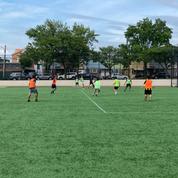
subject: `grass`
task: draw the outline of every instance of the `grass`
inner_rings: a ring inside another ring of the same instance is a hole
[[[96,97],[92,96],[92,90],[66,87],[64,88],[58,88],[56,95],[50,95],[50,87],[39,88],[39,102],[27,102],[28,89],[24,88],[0,88],[0,101],[1,105],[0,110],[0,177],[3,178],[148,178],[164,178],[178,178],[178,128],[178,88],[155,88],[153,94],[153,99],[150,103],[143,100],[143,88],[135,88],[130,92],[124,94],[122,88],[118,96],[114,96],[111,88],[107,87],[103,88],[100,96]],[[103,109],[106,113],[99,109],[95,104],[91,102],[87,96],[88,96],[99,106]]]

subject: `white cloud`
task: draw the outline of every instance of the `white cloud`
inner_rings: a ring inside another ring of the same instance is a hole
[[[59,20],[66,22],[70,25],[76,22],[84,24],[86,26],[88,26],[98,34],[100,34],[99,38],[99,43],[95,46],[103,46],[112,45],[116,46],[121,43],[125,42],[124,34],[129,24],[136,24],[140,20],[146,17],[150,17],[152,19],[159,17],[166,20],[168,23],[168,25],[172,27],[174,32],[172,41],[176,42],[178,34],[178,0],[151,0],[147,1],[141,0],[95,0],[52,0],[40,0],[36,1],[32,0],[14,0],[8,2],[4,0],[0,0],[0,8],[1,16],[0,20],[1,26],[0,31],[0,35],[2,35],[0,43],[8,44],[9,49],[13,48],[22,47],[29,41],[25,34],[26,30],[37,25],[38,24],[42,24],[47,18]]]
[[[157,0],[160,4],[174,8],[176,8],[177,10],[178,6],[178,1],[176,0]]]
[[[16,18],[31,18],[36,16],[39,15],[46,14],[44,13],[48,12],[48,8],[44,7],[35,6],[31,5],[26,5],[22,6],[19,7],[17,5],[16,8],[10,8],[4,9],[2,13],[1,14],[1,20],[5,19],[4,20]]]

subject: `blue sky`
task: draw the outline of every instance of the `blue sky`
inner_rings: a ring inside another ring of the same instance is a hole
[[[148,17],[154,20],[156,18],[160,18],[167,21],[167,25],[173,29],[173,34],[172,43],[178,44],[178,0],[0,0],[0,46],[7,45],[8,53],[12,53],[16,48],[24,48],[29,41],[29,40],[25,33],[29,28],[34,27],[38,24],[43,24],[46,19],[53,19],[68,23],[68,25],[72,25],[75,22],[81,23],[87,26],[94,30],[97,34],[101,34],[98,38],[99,42],[96,47],[111,45],[117,46],[121,43],[125,42],[124,34],[129,24],[134,24],[146,17]]]

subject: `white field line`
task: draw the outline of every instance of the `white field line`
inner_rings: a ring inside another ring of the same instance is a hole
[[[81,91],[94,105],[104,113],[107,114],[128,114],[126,113],[131,114],[162,114],[162,112],[160,111],[115,111],[111,112],[113,111],[109,112],[111,111],[108,112],[106,111],[100,106],[90,97],[82,90]],[[167,114],[178,114],[178,112],[173,111],[170,111],[166,112],[163,113]]]
[[[106,114],[107,112],[101,107],[93,100],[82,90],[81,91],[93,104],[104,113]]]
[[[155,111],[151,112],[144,111],[146,112],[142,111],[134,111],[136,112],[132,111],[120,111],[116,112],[106,112],[109,114],[128,114],[126,113],[131,114],[162,114],[162,112],[153,112]],[[178,112],[172,111],[174,112],[169,111],[171,112],[164,112],[164,114],[178,114]]]

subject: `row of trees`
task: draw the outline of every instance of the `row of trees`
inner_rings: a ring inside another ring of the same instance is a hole
[[[89,28],[82,25],[74,24],[72,28],[68,27],[67,25],[60,22],[56,21],[47,20],[44,25],[39,25],[35,28],[30,29],[26,33],[32,42],[28,44],[24,52],[21,56],[20,60],[22,67],[28,67],[32,65],[32,63],[36,63],[41,62],[46,66],[46,70],[50,70],[49,69],[53,62],[57,62],[63,65],[66,74],[67,69],[72,68],[79,69],[80,65],[88,62],[91,57],[94,50],[94,43],[97,42],[96,38],[97,34]]]
[[[88,27],[81,25],[75,24],[71,27],[58,21],[47,20],[43,25],[39,25],[27,31],[26,33],[31,40],[31,43],[28,44],[24,52],[21,56],[20,62],[23,67],[27,67],[32,65],[34,63],[43,62],[47,69],[47,71],[53,62],[57,62],[63,65],[65,73],[66,74],[67,70],[71,68],[78,70],[81,64],[85,64],[91,59],[98,61],[105,65],[109,69],[110,73],[113,66],[119,64],[119,63],[129,70],[130,68],[131,62],[135,61],[139,62],[144,61],[145,75],[147,72],[147,63],[153,60],[159,63],[164,69],[168,70],[170,63],[174,62],[174,58],[178,51],[177,47],[170,44],[170,40],[172,37],[172,29],[167,26],[165,21],[163,21],[160,19],[156,19],[155,22],[147,18],[145,18],[137,23],[136,25],[130,25],[125,32],[126,44],[121,44],[117,47],[109,46],[100,48],[97,52],[94,48],[95,43],[97,43],[97,34],[92,30]]]

